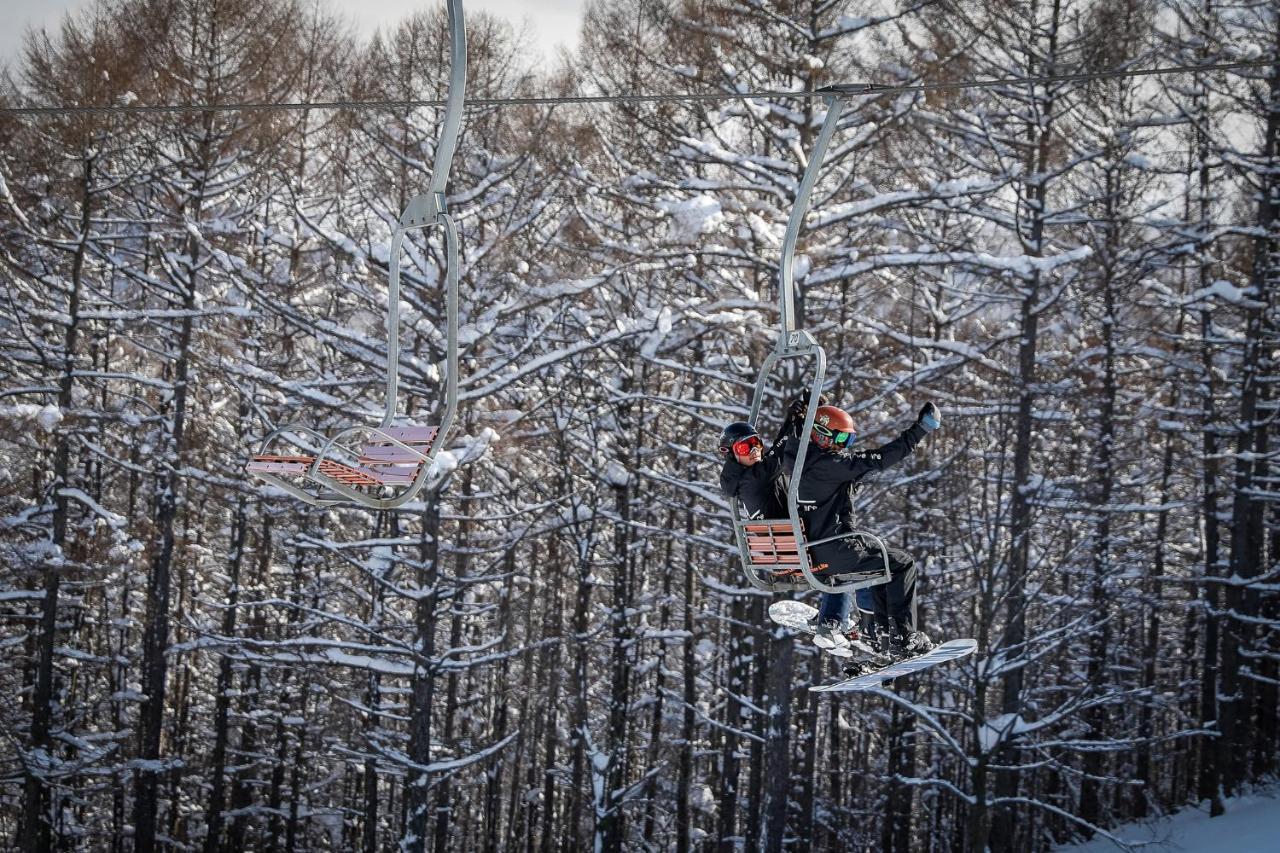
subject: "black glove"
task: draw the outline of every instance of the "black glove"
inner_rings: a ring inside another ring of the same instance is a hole
[[[789,404],[787,420],[792,421],[803,422],[806,413],[808,404],[808,395],[800,395]],[[829,405],[827,397],[823,394],[819,394],[818,402],[819,406]]]
[[[928,402],[922,408],[919,414],[917,422],[926,432],[931,432],[939,428],[941,424],[941,415],[937,406],[933,402]]]

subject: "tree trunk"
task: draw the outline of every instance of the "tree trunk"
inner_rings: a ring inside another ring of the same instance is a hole
[[[484,853],[498,853],[502,826],[502,793],[503,769],[508,763],[504,757],[496,757],[486,769],[483,805]],[[504,555],[503,568],[505,579],[499,603],[498,623],[506,639],[503,644],[504,650],[511,645],[511,637],[507,627],[511,622],[516,589],[515,579],[517,571],[516,552],[514,545]],[[495,742],[507,737],[509,703],[496,696],[493,735]],[[517,777],[523,742],[518,734],[510,753],[515,758],[509,763],[513,789],[519,786],[513,781]],[[513,658],[504,656],[499,666],[497,685],[503,691],[509,683]],[[526,644],[531,639],[531,607],[526,601],[523,637]],[[521,722],[527,718],[520,716]]]
[[[173,396],[159,456],[161,472],[158,476],[154,523],[159,542],[150,570],[143,642],[143,680],[145,697],[139,713],[139,760],[134,793],[135,853],[150,853],[155,849],[157,838],[158,800],[166,685],[171,574],[175,541],[174,528],[177,517],[180,474],[183,467],[185,422],[197,282],[197,265],[201,255],[201,242],[191,237],[185,244],[187,278],[182,283],[183,312],[174,367]],[[199,190],[193,203],[192,222],[200,219],[203,190]]]
[[[613,581],[613,600],[609,618],[612,630],[611,645],[611,666],[606,765],[601,773],[604,783],[603,797],[599,805],[601,813],[597,832],[603,853],[620,853],[625,836],[623,801],[625,784],[625,760],[629,730],[631,693],[630,674],[636,649],[633,639],[634,633],[630,616],[634,559],[630,547],[633,536],[631,528],[632,500],[631,477],[626,486],[615,487],[615,510],[618,516],[613,547],[616,572]],[[628,433],[629,411],[624,406],[619,413],[619,421],[624,433]]]
[[[798,727],[803,733],[801,788],[796,830],[799,834],[799,843],[796,853],[811,853],[815,848],[815,838],[818,828],[815,824],[815,808],[818,798],[818,733],[820,725],[820,693],[810,690],[805,693],[805,707],[802,721]],[[821,653],[811,653],[808,657],[808,679],[811,684],[817,684],[822,680],[823,668],[823,657]]]
[[[1111,501],[1115,476],[1112,463],[1115,441],[1115,419],[1117,390],[1115,329],[1116,315],[1113,260],[1119,248],[1117,218],[1120,214],[1112,205],[1119,191],[1114,185],[1114,172],[1108,172],[1105,221],[1107,230],[1105,256],[1102,261],[1103,317],[1101,327],[1103,350],[1103,385],[1099,409],[1097,443],[1093,477],[1095,520],[1091,557],[1090,592],[1092,617],[1090,621],[1087,672],[1089,686],[1096,696],[1103,695],[1111,643],[1111,627],[1108,615],[1110,596],[1107,585],[1111,539]],[[1080,799],[1081,818],[1090,824],[1099,825],[1102,813],[1100,785],[1105,755],[1100,749],[1085,752]],[[1109,718],[1105,706],[1098,705],[1086,712],[1085,719],[1094,738],[1104,742],[1108,736]]]
[[[890,713],[887,737],[887,769],[889,780],[886,790],[886,807],[882,822],[881,846],[883,850],[910,853],[911,820],[914,797],[914,786],[898,784],[895,777],[911,778],[914,774],[915,747],[910,739],[915,716],[905,711],[895,702]]]
[[[1159,800],[1152,771],[1154,715],[1161,627],[1160,614],[1163,608],[1163,579],[1165,574],[1166,544],[1169,528],[1169,510],[1161,509],[1157,521],[1151,570],[1147,577],[1146,597],[1148,602],[1145,644],[1143,650],[1143,668],[1142,687],[1151,694],[1142,703],[1138,729],[1139,742],[1135,777],[1143,786],[1134,789],[1132,803],[1133,816],[1141,818],[1149,815],[1151,806]],[[1173,498],[1171,490],[1175,459],[1175,437],[1166,435],[1161,471],[1159,505],[1166,508]],[[1179,392],[1175,389],[1171,392],[1168,406],[1170,411],[1176,411],[1180,400]],[[1185,653],[1190,654],[1192,648],[1186,648]],[[1179,331],[1183,325],[1180,318]]]
[[[727,647],[730,661],[728,674],[725,727],[721,755],[721,783],[718,807],[717,848],[720,853],[734,853],[739,849],[737,816],[739,793],[740,762],[738,756],[739,739],[736,732],[745,728],[747,711],[742,701],[747,689],[747,678],[752,657],[746,645],[745,628],[746,604],[742,596],[734,596],[727,602],[730,614]]]
[[[570,853],[584,846],[586,833],[583,828],[583,805],[587,798],[586,791],[590,774],[595,772],[594,768],[588,768],[588,746],[590,739],[589,679],[590,645],[586,638],[589,627],[592,590],[594,582],[588,547],[581,544],[577,562],[578,573],[572,622],[574,642],[573,677],[574,700],[572,727],[571,779],[566,807],[567,820],[560,837],[562,853]],[[575,535],[581,540],[585,536],[589,541],[589,535],[575,530]]]
[[[559,706],[563,681],[564,659],[563,645],[555,644],[543,651],[543,670],[548,674],[547,697],[548,714],[543,735],[543,757],[540,851],[544,853],[551,853],[555,841],[553,829],[556,811],[556,773],[559,739]],[[554,585],[552,616],[550,626],[551,636],[564,638],[563,607],[564,568],[559,559],[559,549],[552,544],[548,548],[548,565],[551,571]]]
[[[758,662],[757,666],[767,669],[767,681],[764,760],[766,779],[761,813],[764,821],[764,849],[768,853],[781,853],[785,836],[791,787],[790,753],[791,749],[791,709],[794,678],[794,643],[790,632],[775,628],[771,633],[768,660]]]
[[[764,744],[769,721],[753,711],[750,715],[752,731],[758,736],[750,742],[750,762],[748,768],[747,812],[748,820],[745,829],[747,848],[751,850],[760,849],[762,842],[761,833],[764,828],[765,762]],[[768,670],[767,664],[769,624],[763,598],[758,595],[752,595],[748,602],[749,622],[754,628],[749,632],[751,677],[751,707],[756,708],[767,708]]]
[[[230,691],[232,680],[232,665],[230,655],[224,651],[219,660],[219,667],[215,690],[214,725],[214,742],[210,763],[211,780],[206,822],[206,835],[203,847],[204,853],[217,853],[222,832],[225,803],[225,774],[229,727]],[[229,559],[227,606],[223,613],[221,629],[224,637],[231,638],[235,635],[240,587],[239,583],[248,523],[248,516],[245,499],[241,496],[237,501],[232,527],[232,535]],[[264,535],[268,538],[259,541],[259,549],[270,550],[270,520],[264,515]],[[242,403],[242,414],[247,416],[247,407]]]
[[[471,526],[468,520],[470,509],[469,495],[473,494],[474,484],[474,466],[467,466],[462,473],[459,506],[459,520],[456,540],[458,544],[455,576],[461,579],[468,576],[470,569],[470,561],[467,547],[471,537]],[[450,773],[441,780],[437,797],[435,834],[432,853],[447,853],[450,844],[453,809],[453,789]],[[450,670],[446,684],[446,706],[444,712],[444,730],[441,736],[441,744],[446,749],[452,749],[456,736],[455,728],[458,716],[460,674],[455,670]],[[463,616],[461,607],[453,607],[450,628],[450,649],[460,648],[462,644]],[[457,590],[454,595],[454,601],[462,594]]]
[[[52,844],[52,821],[50,788],[41,771],[32,769],[52,756],[52,724],[55,717],[53,666],[62,565],[61,561],[50,560],[45,567],[38,636],[35,644],[37,661],[31,702],[32,718],[29,734],[29,754],[24,766],[24,793],[19,832],[20,846],[23,851],[49,850]],[[58,404],[60,411],[69,415],[73,410],[77,350],[79,345],[80,311],[84,264],[92,219],[94,165],[96,157],[90,154],[82,159],[80,228],[70,274],[66,325],[63,337],[62,365],[58,383]],[[69,486],[70,450],[69,424],[64,424],[55,434],[54,467],[51,488],[54,504],[51,539],[59,557],[63,556],[67,541],[69,506],[63,490]]]
[[[1035,436],[1034,412],[1037,399],[1039,317],[1042,280],[1039,271],[1034,271],[1025,278],[1021,302],[1017,384],[1018,400],[1013,450],[1014,464],[1010,517],[1011,543],[1006,601],[1006,631],[1001,647],[1007,650],[1007,661],[1017,661],[1026,653],[1027,583],[1030,570],[1030,546],[1034,517],[1031,490],[1031,459]],[[1026,253],[1034,258],[1043,256],[1050,167],[1051,124],[1056,106],[1051,95],[1040,104],[1037,123],[1027,123],[1028,166],[1024,200],[1027,208],[1033,212],[1026,239]],[[1022,714],[1025,667],[1013,666],[1003,680],[1001,712],[1011,718]],[[1014,810],[1004,806],[993,816],[991,844],[998,848],[1015,848],[1016,826]],[[1056,62],[1060,0],[1051,0],[1051,19],[1046,25],[1048,42],[1044,52],[1044,62]],[[1016,796],[1020,776],[1015,768],[996,771],[995,787],[997,796],[1003,798]],[[1021,752],[1013,741],[1004,742],[996,763],[1008,769],[1018,766]]]
[[[694,756],[696,729],[695,705],[697,693],[697,679],[699,672],[696,656],[697,645],[702,634],[695,610],[695,555],[692,535],[695,528],[694,498],[691,493],[685,515],[686,546],[684,556],[684,601],[683,628],[686,634],[682,649],[683,701],[679,761],[677,773],[676,800],[676,853],[690,853],[693,826],[691,806],[694,770]],[[691,480],[697,475],[691,464],[687,475]]]
[[[1246,580],[1262,573],[1265,555],[1267,495],[1271,489],[1269,460],[1269,421],[1274,414],[1270,404],[1271,351],[1275,344],[1275,328],[1271,317],[1276,260],[1276,210],[1280,185],[1275,168],[1280,138],[1280,65],[1271,69],[1264,147],[1259,161],[1272,165],[1261,177],[1251,280],[1251,301],[1246,313],[1243,360],[1240,369],[1238,434],[1231,522],[1231,565],[1233,577]],[[1255,682],[1250,673],[1241,674],[1251,658],[1252,622],[1258,611],[1257,591],[1237,584],[1229,584],[1226,589],[1227,623],[1223,638],[1220,683],[1221,750],[1228,760],[1222,778],[1224,793],[1233,795],[1249,777],[1249,754]],[[1280,20],[1275,35],[1280,39]]]
[[[428,494],[423,519],[420,559],[425,569],[420,585],[421,594],[415,606],[416,660],[412,681],[412,707],[410,721],[409,758],[417,767],[431,764],[431,745],[435,686],[436,624],[436,607],[440,592],[441,575],[439,563],[440,509],[438,496]],[[430,788],[430,780],[422,770],[410,769],[405,784],[407,823],[400,845],[402,853],[420,853],[426,849]]]

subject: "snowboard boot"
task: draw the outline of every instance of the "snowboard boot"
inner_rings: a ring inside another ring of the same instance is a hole
[[[863,643],[875,653],[881,655],[888,655],[891,630],[890,625],[887,619],[883,619],[872,614],[861,614]]]
[[[918,630],[913,630],[903,621],[891,617],[888,641],[888,655],[895,660],[901,660],[924,654],[932,649],[935,645],[926,634]]]
[[[850,656],[863,659],[870,659],[877,662],[881,665],[886,662],[885,653],[878,639],[873,618],[868,614],[860,614],[859,625],[850,620],[846,621],[843,633],[847,641]],[[884,636],[886,632],[879,632],[879,636]]]

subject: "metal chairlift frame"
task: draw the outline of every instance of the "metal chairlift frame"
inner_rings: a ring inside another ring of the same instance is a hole
[[[780,331],[775,349],[763,363],[754,390],[749,421],[756,424],[762,406],[768,377],[779,363],[790,359],[813,360],[813,376],[796,459],[791,473],[787,497],[788,519],[751,520],[742,518],[736,501],[730,500],[731,515],[741,559],[749,581],[757,588],[768,591],[795,589],[792,584],[764,579],[754,568],[747,540],[747,525],[788,522],[797,544],[798,567],[809,587],[827,593],[848,593],[889,582],[891,578],[888,551],[882,539],[870,531],[857,530],[814,541],[806,540],[798,508],[798,492],[809,444],[808,437],[812,429],[826,372],[826,353],[809,332],[797,327],[794,286],[794,256],[799,233],[807,212],[812,191],[848,97],[873,93],[878,87],[868,84],[827,86],[822,91],[828,110],[798,189],[784,237],[779,271]],[[813,545],[858,537],[877,546],[883,558],[883,570],[858,576],[846,583],[827,583],[813,573],[807,549]]]
[[[271,472],[255,471],[255,475],[310,505],[331,505],[351,502],[375,509],[392,509],[411,501],[427,482],[436,455],[445,442],[455,418],[458,394],[459,256],[457,227],[447,208],[446,186],[450,164],[456,149],[463,114],[467,50],[462,0],[446,0],[451,40],[450,73],[444,118],[433,162],[431,181],[427,192],[410,199],[402,213],[392,236],[389,265],[387,332],[387,371],[385,413],[378,427],[357,426],[345,429],[330,437],[306,426],[292,424],[277,428],[264,437],[258,456],[263,456],[279,437],[296,436],[294,443],[314,453],[303,479],[319,488],[314,492]],[[446,367],[444,407],[435,435],[425,453],[388,432],[396,419],[400,346],[399,327],[400,264],[402,244],[409,229],[439,226],[444,234],[446,257]],[[394,497],[384,498],[360,490],[325,473],[321,469],[335,451],[358,455],[343,442],[363,433],[375,442],[407,452],[410,459],[418,459],[413,481]]]

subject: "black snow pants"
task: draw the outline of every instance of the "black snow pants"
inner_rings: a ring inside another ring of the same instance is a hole
[[[891,578],[889,582],[857,591],[856,601],[859,611],[865,616],[872,615],[879,628],[888,628],[888,619],[897,619],[908,632],[919,630],[917,623],[916,588],[917,574],[914,558],[902,549],[887,548]],[[865,549],[843,540],[816,546],[812,550],[814,563],[826,563],[827,567],[819,572],[820,576],[883,570],[883,555],[878,548]]]

